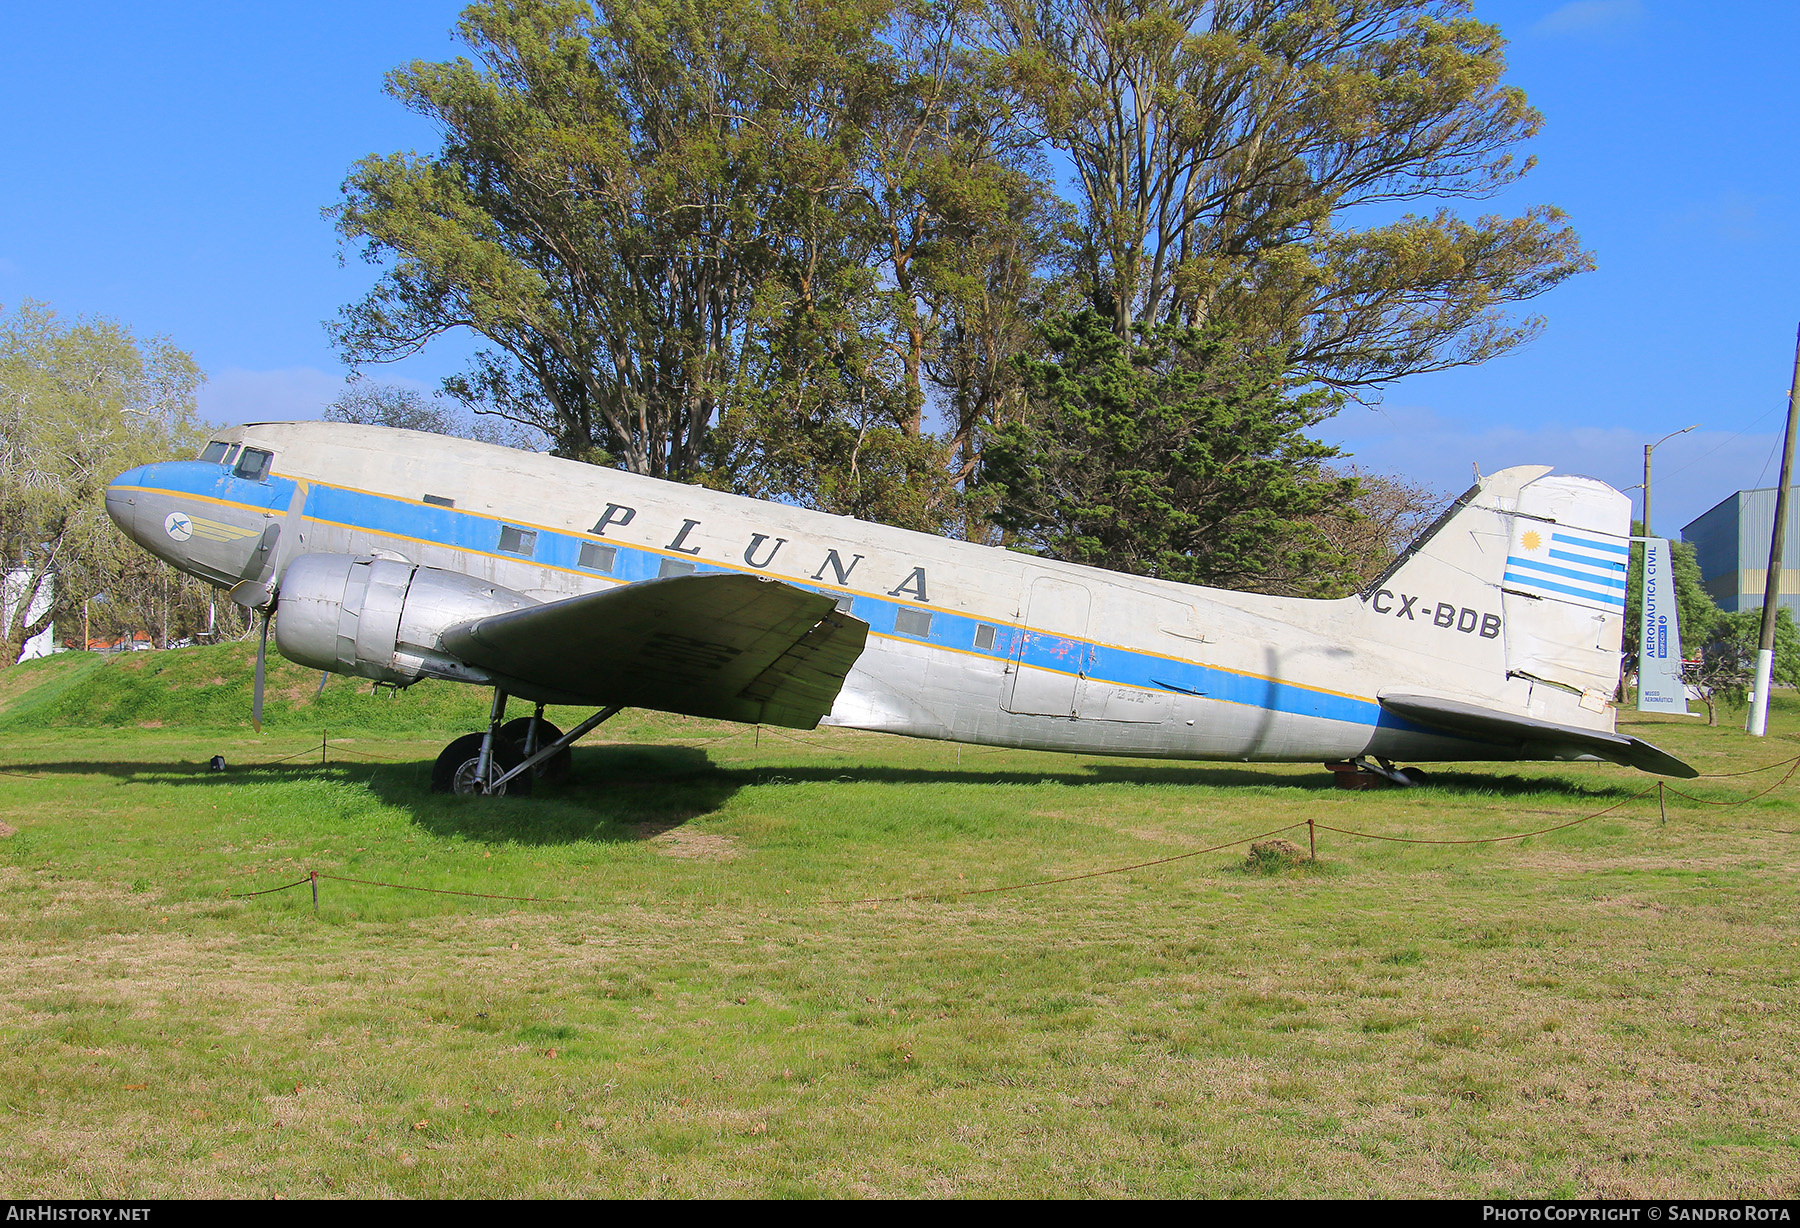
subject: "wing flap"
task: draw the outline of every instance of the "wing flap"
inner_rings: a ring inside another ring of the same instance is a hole
[[[440,634],[440,645],[465,661],[512,680],[518,694],[561,702],[618,704],[715,718],[811,729],[830,710],[846,675],[866,644],[867,624],[837,610],[833,599],[778,581],[727,573],[680,576],[642,582],[457,624]]]
[[[1697,777],[1698,771],[1642,739],[1519,716],[1437,697],[1410,695],[1379,695],[1381,708],[1417,724],[1495,743],[1548,748],[1565,747],[1655,774],[1685,778]]]

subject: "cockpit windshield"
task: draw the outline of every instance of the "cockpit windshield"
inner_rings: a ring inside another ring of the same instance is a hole
[[[265,450],[245,447],[233,471],[235,477],[248,480],[259,480],[267,475],[273,454]]]
[[[225,441],[219,441],[215,440],[208,443],[198,458],[199,461],[209,463],[219,463],[223,460],[230,445]]]

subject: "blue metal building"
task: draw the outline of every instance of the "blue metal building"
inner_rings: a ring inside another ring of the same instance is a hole
[[[1762,607],[1774,519],[1776,487],[1736,492],[1682,528],[1682,539],[1694,545],[1705,587],[1722,609],[1728,612]],[[1790,487],[1779,602],[1800,620],[1800,496],[1800,486]]]

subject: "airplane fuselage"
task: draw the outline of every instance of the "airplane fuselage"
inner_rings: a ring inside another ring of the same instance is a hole
[[[270,423],[231,428],[214,438],[232,450],[223,458],[152,465],[121,476],[108,496],[116,518],[144,546],[221,588],[248,583],[301,553],[376,556],[471,577],[545,602],[684,572],[728,571],[763,576],[829,595],[871,631],[825,723],[920,737],[1099,754],[1252,761],[1319,761],[1371,756],[1420,760],[1514,758],[1517,752],[1417,726],[1380,707],[1382,690],[1483,697],[1514,710],[1564,720],[1577,709],[1569,687],[1549,688],[1508,672],[1501,600],[1455,599],[1449,582],[1432,586],[1430,571],[1363,596],[1324,601],[1243,594],[1130,576],[469,441],[328,423]],[[270,454],[260,473],[235,461],[243,448]],[[525,697],[568,703],[580,697],[546,692]]]

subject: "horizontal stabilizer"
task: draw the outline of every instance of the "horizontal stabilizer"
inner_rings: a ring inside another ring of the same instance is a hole
[[[1685,778],[1697,777],[1698,771],[1643,740],[1619,734],[1580,728],[1495,711],[1465,703],[1428,696],[1406,695],[1381,695],[1378,701],[1384,710],[1421,725],[1498,744],[1532,748],[1536,752],[1557,748],[1566,748],[1655,774]]]
[[[868,624],[836,609],[833,598],[758,576],[718,573],[650,580],[459,623],[440,634],[440,645],[466,662],[513,681],[506,688],[528,698],[567,703],[615,704],[721,719],[811,729],[831,709],[845,676],[865,646]]]

